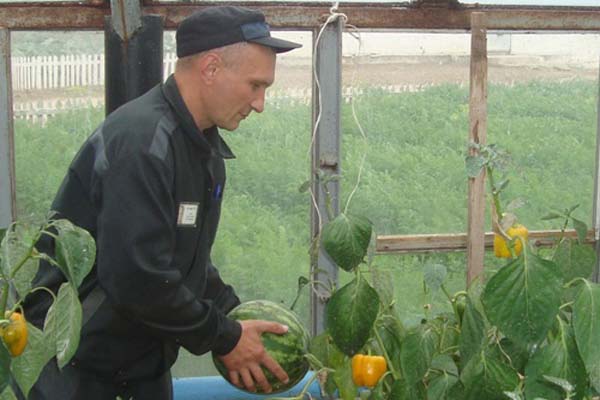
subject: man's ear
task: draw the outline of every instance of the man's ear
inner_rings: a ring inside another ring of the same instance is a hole
[[[207,86],[213,83],[215,78],[222,68],[223,63],[219,55],[215,53],[208,53],[200,58],[197,66],[200,73],[200,77]]]

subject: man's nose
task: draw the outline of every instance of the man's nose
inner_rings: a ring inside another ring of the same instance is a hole
[[[251,106],[254,111],[258,113],[262,113],[264,109],[265,103],[265,89],[261,89],[260,91],[251,103]]]

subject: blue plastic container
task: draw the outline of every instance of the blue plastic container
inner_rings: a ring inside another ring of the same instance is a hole
[[[247,393],[236,388],[220,376],[181,378],[173,378],[174,396],[174,400],[253,400],[266,399],[274,397],[286,397],[298,395],[312,376],[314,372],[308,372],[306,376],[294,387],[288,391],[272,395],[256,395]],[[311,383],[308,391],[313,399],[321,399],[319,386],[316,380]]]

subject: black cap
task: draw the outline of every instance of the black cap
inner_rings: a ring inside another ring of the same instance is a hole
[[[272,48],[276,53],[283,53],[302,46],[300,44],[276,38],[270,36],[270,30],[263,13],[257,10],[235,6],[217,6],[206,8],[191,15],[182,21],[176,31],[177,54],[180,58],[208,50],[244,41],[255,43]]]

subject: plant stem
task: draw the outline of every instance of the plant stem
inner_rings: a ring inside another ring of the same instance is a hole
[[[453,298],[447,290],[444,285],[445,284],[441,284],[440,287],[448,299],[451,303],[454,303]]]
[[[390,358],[384,345],[383,341],[380,336],[378,331],[377,331],[376,327],[374,327],[374,331],[376,339],[382,351],[394,379],[397,380],[401,379],[401,375],[395,368]]]
[[[26,262],[31,256],[36,242],[39,237],[39,234],[31,245],[27,252],[19,262],[16,267],[11,270],[8,279],[5,279],[2,285],[2,295],[0,299],[0,312],[2,316],[5,313],[8,300],[8,295],[10,287],[9,282],[16,274],[19,270]]]
[[[9,284],[8,280],[4,280],[2,286],[2,292],[0,300],[0,316],[4,318],[7,302],[8,300]]]
[[[56,296],[54,292],[48,288],[46,287],[40,286],[35,288],[28,293],[29,294],[33,293],[37,291],[42,290],[50,294],[53,299],[53,303],[57,302],[56,301]],[[23,297],[25,297],[24,295]]]
[[[440,287],[450,302],[455,316],[460,326],[461,320],[460,315],[457,308],[456,304],[456,300],[458,297],[458,293],[456,296],[452,297],[443,284],[441,284]]]
[[[322,189],[325,195],[325,205],[328,218],[329,221],[333,220],[335,217],[334,211],[332,205],[332,200],[330,191],[329,191],[327,183],[323,183],[322,185]]]
[[[494,180],[493,173],[493,169],[488,165],[486,165],[486,169],[488,180],[490,185],[490,189],[494,203],[495,208],[498,219],[500,221],[502,217],[502,213],[501,206],[499,198],[499,194],[496,190]]]
[[[274,400],[303,400],[310,386],[314,381],[316,379],[317,379],[319,374],[325,371],[331,372],[333,371],[329,368],[324,367],[324,368],[314,372],[313,374],[304,386],[302,390],[297,396],[291,397],[275,397],[271,399]]]
[[[494,232],[498,233],[503,237],[506,242],[508,249],[511,254],[511,258],[515,258],[516,256],[514,249],[514,245],[511,237],[507,235],[505,231],[502,228],[501,223],[503,216],[503,214],[499,197],[499,193],[496,189],[494,181],[493,173],[493,169],[488,165],[486,165],[486,170],[488,178],[490,185],[490,190],[492,195],[496,218],[497,227],[493,227]]]

